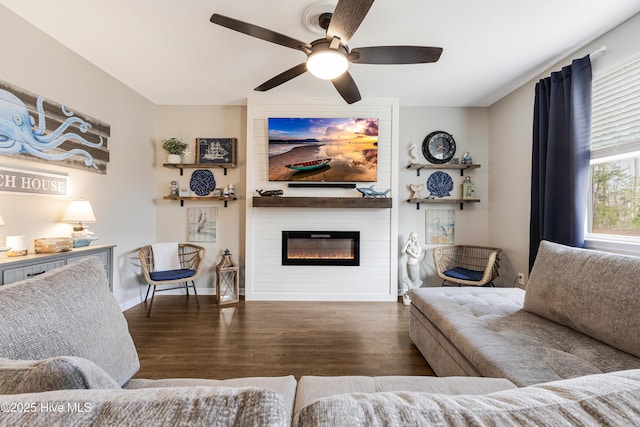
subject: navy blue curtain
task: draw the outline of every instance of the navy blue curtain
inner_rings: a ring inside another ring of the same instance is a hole
[[[537,83],[535,93],[533,136],[529,264],[531,271],[541,239],[576,247],[584,247],[584,232],[589,174],[591,119],[592,72],[590,58],[586,57],[575,60],[568,66]]]

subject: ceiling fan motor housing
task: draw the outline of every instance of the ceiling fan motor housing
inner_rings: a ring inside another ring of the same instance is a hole
[[[324,39],[317,39],[311,43],[310,55],[316,53],[323,51],[331,51],[339,53],[344,56],[348,56],[349,52],[346,46],[341,44],[336,48],[331,48],[331,41]]]

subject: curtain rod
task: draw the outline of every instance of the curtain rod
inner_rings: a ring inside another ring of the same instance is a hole
[[[606,46],[603,46],[593,52],[589,55],[591,60],[595,59],[605,53],[607,48]]]

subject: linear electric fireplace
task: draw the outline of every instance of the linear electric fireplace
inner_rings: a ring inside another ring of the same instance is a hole
[[[360,262],[359,247],[360,231],[282,231],[282,265],[319,265],[342,266],[359,266]]]

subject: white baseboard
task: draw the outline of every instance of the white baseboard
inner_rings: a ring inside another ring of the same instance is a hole
[[[123,312],[143,302],[145,296],[141,295],[142,296],[131,299],[120,304],[121,309]],[[216,295],[216,288],[196,288],[198,295]],[[160,292],[159,295],[186,295],[185,290],[181,289],[176,289]],[[192,292],[189,293],[192,294]]]
[[[143,301],[143,297],[139,297],[132,299],[120,304],[121,310],[123,312],[139,304]]]

